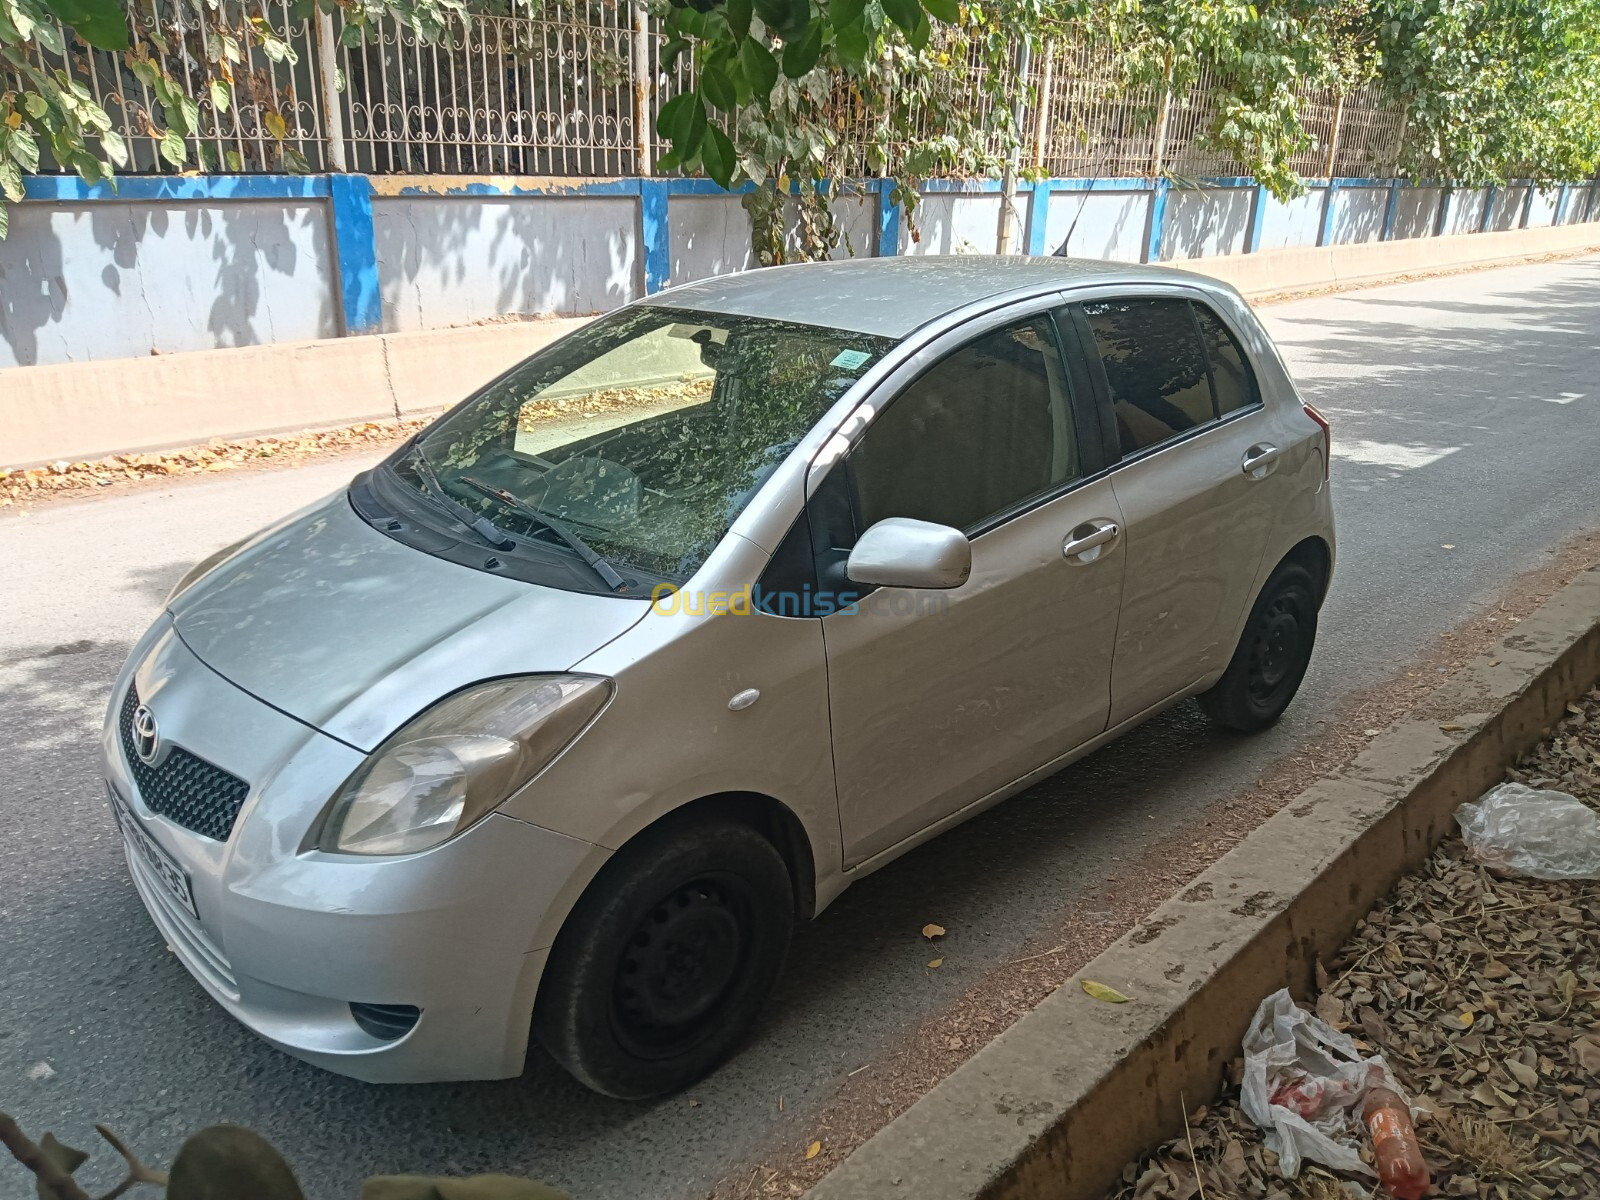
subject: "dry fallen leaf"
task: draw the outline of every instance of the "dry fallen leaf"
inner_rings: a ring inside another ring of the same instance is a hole
[[[929,923],[924,925],[921,931],[923,937],[930,940],[936,939],[945,935],[947,931],[944,927],[933,923]]]
[[[1106,985],[1090,980],[1082,980],[1081,985],[1083,991],[1093,998],[1108,1003],[1124,1003],[1129,1002],[1129,997]]]
[[[820,1141],[813,1141],[807,1148],[804,1156],[807,1161],[814,1159],[821,1153],[822,1145]]]
[[[942,957],[930,960],[926,965],[930,968],[937,968],[941,966],[944,960]]]

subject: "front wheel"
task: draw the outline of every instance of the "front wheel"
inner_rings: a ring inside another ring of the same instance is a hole
[[[1252,610],[1232,660],[1218,683],[1196,698],[1207,716],[1225,727],[1242,732],[1255,732],[1276,723],[1295,695],[1307,669],[1315,639],[1318,615],[1318,589],[1311,572],[1298,562],[1281,563],[1264,586]]]
[[[623,1099],[643,1099],[678,1090],[702,1078],[733,1051],[755,1020],[779,973],[794,923],[794,896],[786,864],[771,842],[750,827],[727,821],[694,821],[623,847],[602,869],[573,910],[552,951],[534,1014],[534,1031],[551,1054],[582,1083],[598,1092]]]

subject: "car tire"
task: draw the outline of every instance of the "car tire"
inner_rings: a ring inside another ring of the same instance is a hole
[[[554,945],[534,1012],[534,1033],[553,1057],[583,1084],[600,1093],[623,1099],[643,1099],[676,1091],[699,1080],[731,1054],[754,1023],[779,974],[795,921],[794,891],[785,861],[770,841],[751,827],[728,820],[685,821],[628,844],[607,862],[575,906]]]
[[[1223,727],[1241,732],[1256,732],[1274,724],[1293,700],[1308,667],[1316,633],[1320,590],[1311,572],[1299,562],[1287,561],[1279,565],[1263,587],[1253,607],[1232,660],[1217,684],[1196,698],[1205,714]]]

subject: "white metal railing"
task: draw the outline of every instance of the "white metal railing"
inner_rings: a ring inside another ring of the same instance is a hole
[[[337,14],[296,20],[294,0],[139,0],[127,6],[135,46],[159,61],[198,104],[198,130],[184,141],[185,166],[232,172],[349,170],[370,173],[498,174],[617,177],[648,174],[657,155],[653,125],[659,105],[687,81],[691,65],[681,60],[670,77],[661,70],[659,27],[639,0],[544,0],[536,16],[481,16],[449,25],[443,37],[430,42],[391,20],[346,46]],[[938,103],[913,113],[907,138],[938,136],[941,106],[959,107],[995,130],[978,157],[997,162],[1005,139],[989,115],[1010,109],[1025,82],[1032,90],[1018,133],[1021,166],[1051,176],[1233,175],[1241,169],[1206,137],[1217,119],[1216,91],[1207,77],[1180,93],[1122,86],[1104,48],[1064,38],[1046,43],[1000,98],[985,89],[981,64],[956,58]],[[1343,95],[1301,87],[1298,107],[1312,144],[1290,162],[1303,176],[1376,175],[1395,169],[1403,130],[1401,114],[1368,88]],[[87,47],[68,34],[64,55],[37,50],[39,65],[64,71],[89,89],[129,145],[132,172],[177,170],[151,93],[116,56]],[[239,60],[231,65],[231,101],[224,110],[212,98],[217,71],[200,48],[220,30],[233,36]],[[841,133],[862,146],[885,139],[843,89],[836,114]],[[265,39],[249,31],[254,19],[271,35]]]

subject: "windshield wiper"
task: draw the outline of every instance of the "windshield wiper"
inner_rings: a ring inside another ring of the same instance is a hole
[[[515,545],[514,540],[485,516],[473,512],[450,496],[419,446],[414,446],[407,459],[421,479],[428,497],[487,544],[496,549],[509,549]]]
[[[456,475],[456,481],[502,503],[514,511],[549,530],[574,551],[597,573],[614,592],[625,592],[628,585],[607,560],[586,543],[579,535],[557,518],[526,502],[509,492],[469,475]]]

